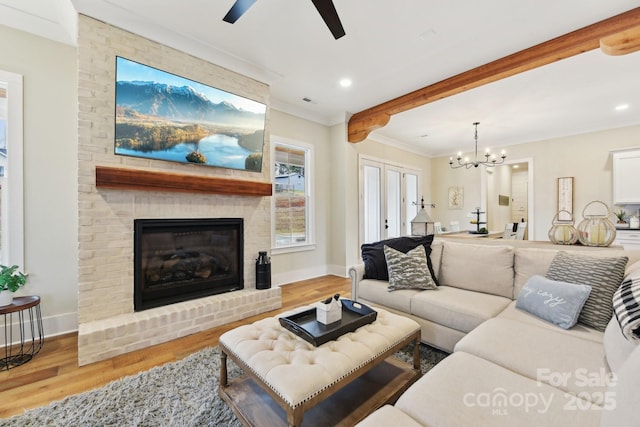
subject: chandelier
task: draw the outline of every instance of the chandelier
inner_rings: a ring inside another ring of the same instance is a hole
[[[472,123],[475,127],[475,155],[473,163],[467,158],[462,159],[462,154],[460,151],[457,155],[457,164],[454,164],[454,160],[451,156],[449,162],[451,168],[456,169],[464,166],[467,169],[473,167],[477,168],[479,165],[483,165],[487,167],[492,167],[504,163],[506,155],[503,150],[499,161],[496,156],[491,154],[488,149],[486,151],[484,155],[485,159],[478,161],[478,133],[477,129],[479,122]]]

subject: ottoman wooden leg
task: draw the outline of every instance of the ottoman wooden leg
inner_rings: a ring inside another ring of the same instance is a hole
[[[301,405],[293,409],[287,409],[287,420],[289,427],[298,427],[302,425],[303,418],[304,414],[304,409]]]
[[[414,343],[413,362],[413,366],[416,371],[421,371],[420,360],[421,359],[420,354],[420,337],[418,336],[415,341]]]
[[[227,376],[227,354],[222,350],[220,350],[220,387],[225,387],[228,385]]]

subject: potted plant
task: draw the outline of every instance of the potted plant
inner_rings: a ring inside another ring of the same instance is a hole
[[[0,306],[5,306],[11,304],[13,300],[13,293],[17,291],[21,287],[25,285],[28,276],[18,271],[19,266],[15,265],[8,267],[9,266],[0,265]]]
[[[618,226],[622,226],[627,225],[627,222],[625,221],[626,215],[626,213],[624,209],[622,208],[620,208],[614,212],[614,214],[618,219],[617,224]]]

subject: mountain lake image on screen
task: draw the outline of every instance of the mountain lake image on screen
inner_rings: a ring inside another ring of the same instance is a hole
[[[266,105],[256,101],[206,85],[139,63],[120,57],[116,57],[115,130],[115,154],[162,160],[260,172],[262,167]]]

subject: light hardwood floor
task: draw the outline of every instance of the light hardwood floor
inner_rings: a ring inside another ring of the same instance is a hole
[[[103,361],[80,367],[77,362],[77,332],[46,339],[43,348],[34,359],[22,366],[0,372],[0,419],[21,413],[26,409],[42,406],[71,395],[80,393],[103,386],[111,381],[146,370],[159,365],[181,359],[205,347],[217,345],[219,336],[226,331],[241,325],[303,305],[319,301],[337,293],[344,297],[350,297],[350,279],[334,276],[325,276],[282,286],[282,308],[246,319],[145,349],[125,354]]]

